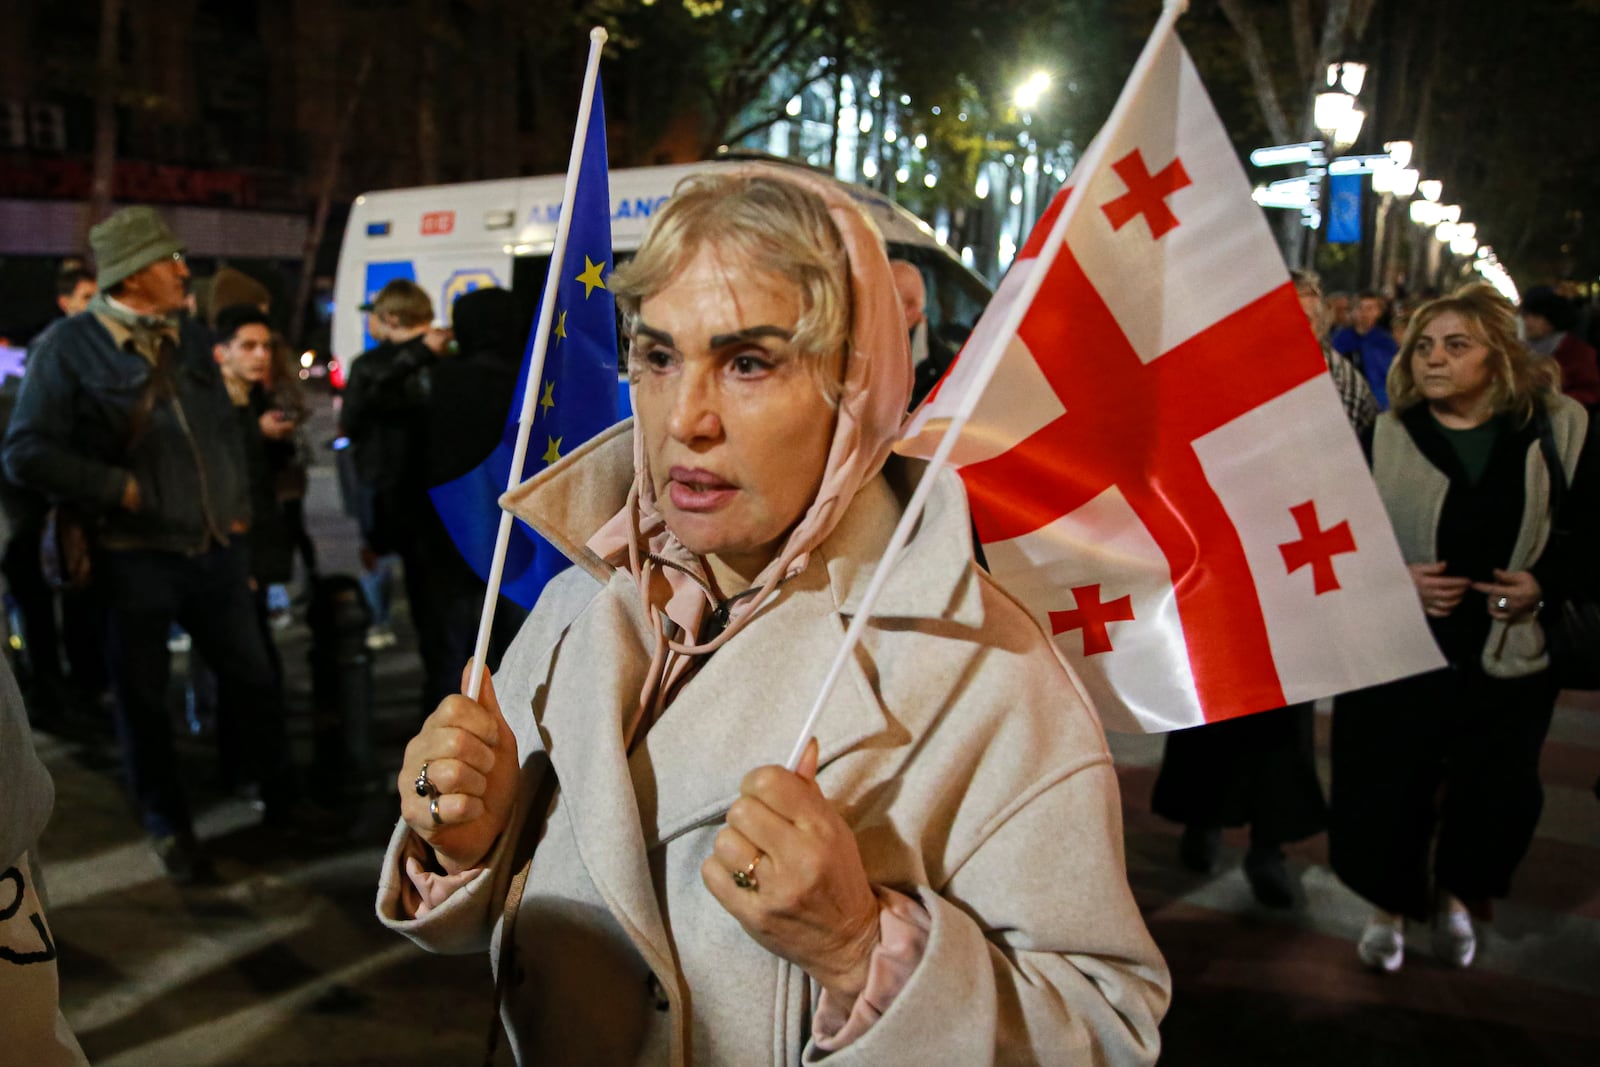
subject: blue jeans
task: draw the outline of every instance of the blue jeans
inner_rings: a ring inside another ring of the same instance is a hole
[[[171,661],[166,645],[170,625],[176,620],[191,636],[194,648],[217,672],[221,697],[220,715],[235,718],[243,752],[250,754],[267,808],[290,803],[293,793],[281,688],[258,619],[248,580],[248,559],[242,543],[190,555],[155,550],[105,551],[96,559],[97,579],[105,592],[110,614],[110,662],[117,699],[117,726],[127,777],[148,834],[192,836],[192,814],[179,774],[166,701]]]
[[[399,557],[393,554],[378,556],[373,570],[363,572],[358,578],[371,611],[372,625],[376,627],[389,626],[390,620],[394,573]]]

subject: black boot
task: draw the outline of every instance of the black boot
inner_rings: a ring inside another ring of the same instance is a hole
[[[1220,850],[1221,828],[1194,824],[1186,824],[1179,841],[1179,859],[1185,867],[1197,873],[1210,874],[1215,868]]]
[[[1244,858],[1243,868],[1256,899],[1266,908],[1285,909],[1293,907],[1296,901],[1293,881],[1288,870],[1283,852],[1279,847],[1253,844]]]

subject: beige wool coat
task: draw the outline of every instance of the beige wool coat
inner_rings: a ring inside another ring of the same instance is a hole
[[[580,563],[548,586],[494,679],[502,708],[518,738],[524,808],[551,769],[560,783],[539,838],[515,925],[516,956],[503,1015],[522,1064],[960,1064],[1146,1064],[1156,1060],[1170,977],[1131,897],[1124,870],[1118,789],[1100,726],[1075,678],[1031,619],[973,564],[966,500],[957,476],[945,472],[855,658],[821,718],[819,784],[855,832],[869,879],[918,899],[933,920],[925,954],[907,985],[866,1035],[830,1056],[809,1041],[817,989],[802,970],[760,948],[704,888],[699,871],[747,770],[785,759],[915,480],[910,464],[897,460],[863,489],[804,572],[783,584],[780,596],[702,666],[631,755],[620,738],[650,660],[651,636],[634,583],[580,546],[623,502],[632,474],[627,426],[599,438],[510,495],[507,503]],[[422,847],[402,821],[386,856],[376,905],[382,922],[428,949],[448,953],[496,951],[518,827],[510,827],[478,876],[420,920],[399,913],[404,860]]]

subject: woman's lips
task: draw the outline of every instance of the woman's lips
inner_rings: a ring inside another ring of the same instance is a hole
[[[715,510],[730,501],[737,491],[736,487],[710,472],[693,468],[672,467],[669,472],[668,494],[675,508],[684,512],[706,512]]]

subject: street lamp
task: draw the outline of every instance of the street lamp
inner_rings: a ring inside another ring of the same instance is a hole
[[[1043,95],[1051,87],[1053,80],[1052,76],[1048,71],[1039,70],[1034,72],[1014,90],[1013,100],[1017,107],[1024,112],[1031,111],[1037,106]]]
[[[1018,223],[1017,237],[1022,238],[1031,227],[1037,212],[1038,178],[1037,139],[1019,133],[1018,144],[1028,150],[1023,163],[1023,177],[1020,186],[1013,188],[1012,203],[1022,208]],[[1044,95],[1053,85],[1053,76],[1047,71],[1040,69],[1033,72],[1013,92],[1012,101],[1022,114],[1023,125],[1029,125],[1031,118],[1030,112],[1038,107]]]
[[[1353,97],[1359,95],[1364,82],[1367,66],[1363,63],[1352,61],[1346,61],[1338,63],[1330,64],[1327,69],[1327,84],[1329,88],[1338,86]]]

